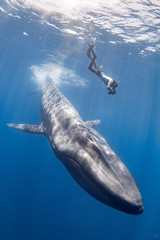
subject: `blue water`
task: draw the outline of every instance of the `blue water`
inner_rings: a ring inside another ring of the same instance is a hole
[[[106,86],[92,73],[88,69],[89,60],[86,55],[87,47],[86,43],[50,27],[27,19],[28,16],[21,16],[21,20],[7,16],[1,12],[0,17],[0,138],[0,240],[47,240],[62,240],[66,239],[73,240],[99,240],[143,240],[160,239],[160,144],[160,106],[159,92],[160,88],[160,55],[158,51],[149,53],[145,55],[139,53],[141,45],[132,43],[111,44],[109,40],[118,41],[118,37],[108,32],[101,30],[101,34],[97,39],[96,45],[97,65],[103,65],[103,71],[120,83],[117,89],[117,94],[113,96],[108,96]],[[43,136],[19,132],[6,126],[6,122],[37,124],[41,122],[40,111],[40,97],[38,93],[30,96],[31,93],[37,90],[37,86],[32,80],[33,76],[31,66],[39,65],[48,60],[52,62],[51,54],[54,57],[58,49],[62,49],[65,59],[64,63],[65,68],[70,69],[87,82],[85,87],[65,84],[61,84],[60,89],[80,114],[83,120],[91,120],[100,119],[101,123],[95,129],[103,135],[111,147],[119,156],[134,177],[140,189],[144,205],[144,213],[138,216],[128,215],[108,207],[99,202],[86,193],[72,178],[54,154],[47,139]],[[69,36],[69,55],[62,47]],[[25,31],[28,35],[23,34]]]

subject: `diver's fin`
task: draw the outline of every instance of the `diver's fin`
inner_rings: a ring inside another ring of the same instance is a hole
[[[89,47],[91,46],[85,36],[84,38]]]
[[[92,127],[92,128],[99,124],[100,122],[100,120],[95,120],[93,121],[87,121],[85,122],[87,126]]]
[[[14,124],[10,123],[12,124],[7,124],[8,126],[19,130],[22,131],[29,133],[43,134],[44,130],[43,132],[43,125],[42,123],[39,125],[23,124]]]

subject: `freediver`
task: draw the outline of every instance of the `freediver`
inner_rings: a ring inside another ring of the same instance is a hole
[[[92,44],[91,46],[87,41],[89,47],[87,52],[87,56],[91,59],[91,63],[89,64],[88,69],[97,75],[106,85],[108,90],[108,94],[110,95],[110,94],[114,95],[116,92],[115,88],[118,86],[119,82],[117,82],[111,78],[105,75],[102,70],[100,70],[97,66],[95,62],[95,60],[97,57],[94,52],[93,49],[93,47],[96,46]],[[91,55],[92,52],[93,58]],[[94,64],[94,68],[93,66]]]

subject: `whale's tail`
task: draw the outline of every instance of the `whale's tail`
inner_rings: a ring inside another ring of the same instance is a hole
[[[43,129],[43,125],[42,123],[39,125],[23,124],[15,124],[9,123],[11,124],[7,124],[8,126],[16,129],[22,131],[29,133],[43,134],[44,133]]]

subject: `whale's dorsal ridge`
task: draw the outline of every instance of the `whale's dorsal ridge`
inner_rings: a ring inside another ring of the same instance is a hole
[[[43,134],[44,133],[43,129],[43,125],[42,123],[38,125],[26,124],[14,124],[10,123],[12,124],[7,124],[8,126],[16,129],[22,131],[29,133]]]

